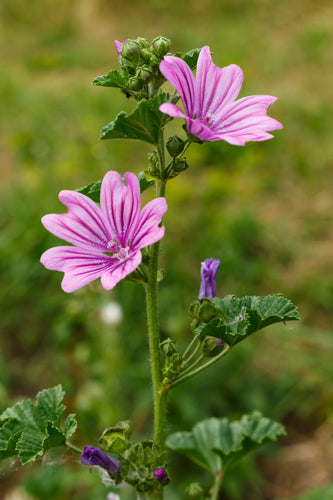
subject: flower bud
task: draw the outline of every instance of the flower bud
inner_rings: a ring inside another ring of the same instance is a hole
[[[130,60],[128,61],[136,62],[138,61],[140,54],[140,46],[138,42],[134,40],[128,40],[126,43],[124,42],[121,47],[120,53],[123,59],[124,58]]]
[[[111,474],[115,474],[119,473],[120,469],[120,463],[118,460],[107,455],[102,450],[98,448],[94,448],[90,446],[86,446],[83,451],[81,458],[81,463],[91,466],[98,466],[105,469]]]
[[[173,164],[172,173],[171,175],[174,177],[185,170],[189,167],[189,165],[184,158],[178,158],[174,160]]]
[[[170,48],[170,40],[164,37],[160,36],[155,38],[151,44],[151,48],[155,55],[159,57],[161,59],[167,54]]]
[[[141,49],[145,49],[149,47],[149,43],[145,38],[139,37],[136,40],[136,41]]]
[[[159,158],[156,150],[151,153],[148,153],[148,158],[149,162],[148,173],[149,177],[155,178],[159,178],[160,172],[160,167]],[[145,173],[145,174],[148,179],[146,172]]]
[[[216,317],[217,315],[216,309],[210,299],[205,298],[203,299],[197,299],[190,305],[189,310],[189,314],[194,318],[202,322],[207,323]]]
[[[125,421],[124,424],[126,425],[119,425],[105,429],[102,435],[98,441],[105,450],[110,453],[118,453],[123,451],[129,447],[129,438],[131,434],[131,429],[130,423]],[[130,426],[129,428],[126,426]]]
[[[169,338],[168,338],[161,343],[160,346],[165,356],[172,356],[176,351],[175,341],[173,339]]]
[[[130,88],[135,91],[135,90],[139,90],[142,89],[143,85],[143,80],[135,76],[136,77],[133,77],[129,78],[128,83]]]
[[[214,337],[205,337],[202,343],[202,349],[203,353],[207,356],[213,356],[221,352],[222,346],[224,343],[223,341]]]
[[[212,259],[207,259],[201,263],[201,282],[199,294],[199,298],[205,298],[203,297],[211,298],[215,298],[216,286],[216,276],[218,269],[220,265],[220,261],[216,259],[210,258]]]
[[[145,65],[143,66],[141,66],[138,70],[136,76],[145,83],[148,83],[151,79],[153,75],[152,71],[150,70],[149,66]]]
[[[192,500],[199,498],[203,495],[203,490],[200,484],[196,482],[192,483],[186,487],[185,492],[190,499]]]
[[[176,135],[175,136],[169,137],[167,141],[166,142],[166,146],[167,150],[171,157],[175,157],[181,154],[184,148],[185,142],[180,138]]]
[[[154,469],[154,477],[161,483],[165,485],[168,481],[168,477],[167,473],[164,468]]]

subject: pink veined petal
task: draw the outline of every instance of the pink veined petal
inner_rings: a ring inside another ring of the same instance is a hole
[[[267,109],[277,98],[272,96],[260,95],[255,95],[242,98],[228,105],[219,112],[220,117],[216,115],[216,123],[212,124],[212,129],[216,131],[226,131],[241,128],[245,126],[246,120],[255,120],[251,123],[259,123],[262,119],[262,130],[273,130],[282,128],[281,123],[267,116]],[[274,127],[272,128],[265,128],[267,127]]]
[[[243,81],[243,72],[241,68],[234,64],[228,66],[224,68],[217,67],[212,61],[209,47],[205,46],[201,51],[198,60],[196,77],[198,86],[198,117],[202,118],[206,117],[210,118],[216,113],[218,109],[234,101],[239,94]]]
[[[115,286],[118,282],[124,278],[138,267],[141,262],[142,258],[141,252],[139,251],[134,253],[130,258],[123,262],[120,262],[111,268],[111,267],[104,272],[101,277],[101,283],[104,289],[109,290]]]
[[[203,141],[212,141],[217,140],[216,137],[216,133],[214,132],[207,126],[198,119],[192,119],[186,118],[187,125],[187,129],[190,134],[197,137]]]
[[[249,141],[262,141],[270,139],[274,137],[273,135],[262,131],[258,132],[243,132],[245,131],[237,133],[230,133],[223,134],[225,133],[217,134],[216,140],[223,140],[233,145],[243,146]]]
[[[180,95],[184,105],[187,116],[193,117],[196,112],[196,82],[190,67],[180,58],[173,56],[165,56],[161,62],[159,68],[164,77],[176,88]]]
[[[66,241],[84,248],[95,250],[104,250],[108,240],[110,239],[106,225],[106,221],[99,207],[90,199],[80,193],[73,191],[61,191],[59,195],[60,201],[68,207],[68,213],[64,214],[48,214],[42,218],[42,222],[45,228],[53,234]]]
[[[142,210],[138,221],[136,233],[133,236],[131,247],[134,251],[152,244],[160,240],[164,234],[164,227],[158,227],[167,209],[166,199],[161,197],[162,198],[157,198],[149,202]]]
[[[42,254],[41,259],[42,264],[47,268],[53,270],[61,271],[65,273],[62,283],[62,288],[65,292],[69,293],[78,289],[100,277],[107,269],[113,266],[117,259],[113,259],[99,252],[94,252],[75,247],[63,246],[50,248]]]
[[[164,113],[172,117],[175,117],[186,118],[186,115],[175,105],[171,103],[165,103],[160,106],[159,110]]]
[[[139,182],[135,174],[129,173],[125,173],[125,178],[128,185],[125,186],[119,173],[115,171],[110,171],[105,175],[102,183],[100,200],[102,211],[108,221],[113,238],[117,239],[121,246],[126,246],[128,240],[136,226],[139,215],[140,205],[140,189]]]

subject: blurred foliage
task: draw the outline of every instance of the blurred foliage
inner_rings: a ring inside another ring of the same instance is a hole
[[[142,35],[152,39],[160,33],[172,39],[172,52],[210,45],[216,65],[238,64],[244,69],[245,79],[241,96],[264,93],[280,96],[269,113],[285,125],[272,141],[248,144],[245,148],[216,143],[193,146],[186,157],[192,168],[168,184],[168,209],[162,259],[166,274],[160,288],[162,337],[175,337],[180,347],[190,338],[189,317],[183,312],[198,294],[200,262],[208,257],[221,258],[217,290],[219,296],[281,292],[299,306],[303,325],[284,328],[273,327],[235,348],[231,356],[182,388],[176,389],[170,398],[169,432],[189,429],[197,420],[211,416],[235,418],[256,408],[272,419],[282,419],[290,433],[283,446],[293,441],[294,428],[303,436],[311,435],[322,422],[333,425],[332,362],[332,298],[333,144],[331,136],[333,61],[333,8],[330,0],[279,0],[213,0],[185,2],[148,0],[113,2],[106,0],[50,0],[29,2],[29,9],[24,0],[2,0],[0,7],[0,42],[4,68],[0,76],[1,112],[0,119],[1,197],[0,228],[0,332],[0,411],[22,397],[33,396],[43,388],[61,383],[67,394],[66,407],[77,413],[80,425],[76,441],[93,445],[104,427],[131,417],[137,437],[150,436],[151,414],[150,376],[147,367],[144,295],[138,284],[122,282],[109,294],[97,282],[69,296],[60,290],[61,274],[45,270],[38,261],[42,252],[60,241],[44,230],[39,219],[46,213],[64,211],[56,196],[61,189],[75,189],[102,178],[107,169],[145,171],[149,146],[128,141],[97,141],[99,130],[122,110],[130,113],[133,103],[114,89],[91,87],[92,79],[118,65],[114,40]],[[23,471],[11,460],[0,470],[3,499],[16,481],[35,499],[106,499],[104,486],[69,454],[44,460],[44,466]],[[260,500],[278,498],[284,494],[261,493],[268,488],[253,459],[248,458],[225,481],[225,498],[231,500],[253,498]],[[174,484],[191,482],[199,470],[173,454],[170,470]],[[111,299],[123,305],[123,323],[110,326],[102,322],[102,310]],[[182,499],[181,490],[170,485],[170,498]],[[181,130],[181,119],[170,124],[170,135]],[[267,449],[273,461],[279,466],[275,449]]]

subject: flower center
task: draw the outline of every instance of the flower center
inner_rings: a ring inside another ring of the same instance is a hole
[[[129,256],[129,242],[128,240],[127,245],[125,248],[121,246],[117,239],[113,238],[115,239],[109,241],[107,244],[107,252],[104,252],[111,257],[119,259],[121,261],[126,260]]]
[[[214,119],[213,115],[209,113],[207,113],[199,119],[205,125],[208,127],[211,127],[214,123],[215,120]]]

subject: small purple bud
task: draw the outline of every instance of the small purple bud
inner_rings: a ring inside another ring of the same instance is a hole
[[[216,345],[223,345],[224,343],[221,339],[217,338],[215,339],[216,341]]]
[[[111,474],[115,474],[119,472],[120,468],[120,462],[116,459],[109,456],[105,454],[103,450],[89,446],[85,446],[85,447],[81,456],[81,463],[91,466],[96,465],[105,469]]]
[[[154,470],[154,476],[161,484],[164,481],[168,478],[167,473],[164,468],[161,468]]]
[[[201,282],[199,294],[199,298],[214,298],[216,291],[216,277],[217,271],[220,265],[220,260],[215,259],[211,258],[212,259],[207,259],[201,263]]]

